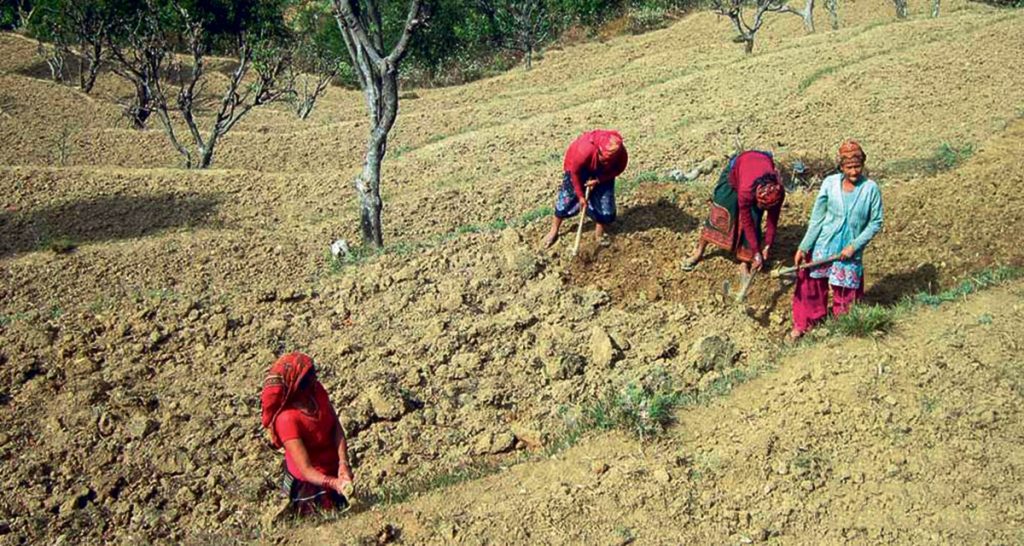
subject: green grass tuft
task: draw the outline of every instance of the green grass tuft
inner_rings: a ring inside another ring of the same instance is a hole
[[[899,307],[889,307],[878,305],[854,305],[848,312],[829,321],[829,330],[841,335],[860,337],[867,337],[876,333],[886,333],[891,330],[895,323],[895,316]]]
[[[1024,276],[1024,268],[1010,267],[999,267],[983,270],[952,288],[936,294],[920,293],[910,298],[909,303],[913,305],[922,305],[937,306],[943,303],[961,299],[974,292]]]
[[[973,156],[976,151],[974,145],[969,143],[961,145],[957,145],[943,142],[927,156],[923,157],[896,160],[888,163],[882,169],[885,173],[899,175],[914,174],[933,175],[953,169],[960,165]]]
[[[869,305],[854,305],[847,314],[831,318],[826,324],[826,328],[834,334],[861,337],[887,333],[895,326],[895,322],[900,316],[918,306],[935,306],[961,299],[980,290],[994,286],[1010,280],[1024,277],[1024,268],[1008,267],[999,267],[983,270],[954,287],[935,294],[921,293],[907,297],[893,306]],[[980,324],[990,323],[993,317],[984,315],[978,319]]]
[[[834,73],[843,66],[839,65],[834,65],[821,68],[817,70],[801,81],[798,87],[798,93],[802,94],[812,85],[817,81]]]
[[[671,383],[667,378],[654,385],[646,385],[630,382],[623,388],[611,391],[591,405],[583,409],[583,423],[589,428],[607,430],[618,428],[626,431],[643,440],[661,434],[674,420],[674,411],[680,400],[680,394],[671,388]]]

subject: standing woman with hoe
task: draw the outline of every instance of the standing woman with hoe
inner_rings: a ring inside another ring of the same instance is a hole
[[[583,208],[588,216],[595,222],[595,238],[601,244],[604,240],[606,226],[614,222],[616,215],[614,192],[615,179],[625,170],[628,160],[628,155],[620,134],[613,130],[594,130],[583,134],[571,143],[566,152],[563,163],[564,175],[556,200],[553,222],[550,230],[543,240],[543,248],[550,248],[557,240],[563,219],[575,216]]]
[[[832,315],[838,316],[848,312],[853,303],[860,300],[864,293],[863,250],[882,227],[883,213],[881,193],[876,183],[864,175],[865,153],[856,140],[846,140],[839,148],[839,164],[841,172],[825,178],[814,204],[807,231],[794,257],[795,266],[839,255],[836,260],[819,266],[799,271],[794,292],[792,307],[794,325],[789,335],[789,340],[796,340],[828,315],[828,299],[830,287],[832,292]]]

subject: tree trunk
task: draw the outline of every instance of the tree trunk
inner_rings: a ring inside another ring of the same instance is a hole
[[[383,239],[381,213],[382,209],[382,200],[380,194],[380,176],[381,166],[386,150],[387,134],[379,135],[375,134],[371,137],[362,173],[357,178],[355,182],[360,201],[360,223],[364,245],[372,245],[378,248],[383,248]]]
[[[908,15],[908,9],[907,0],[893,0],[896,10],[896,15],[898,19],[906,19]]]
[[[813,13],[815,5],[815,0],[806,0],[805,8],[802,15],[805,29],[809,34],[815,32]]]
[[[838,0],[826,0],[826,7],[829,13],[830,21],[831,26],[832,30],[839,30],[838,5]]]
[[[205,148],[200,149],[200,161],[196,168],[203,169],[209,168],[212,163],[214,148],[212,138],[211,141]]]
[[[129,115],[135,128],[140,130],[145,128],[148,119],[151,113],[151,106],[152,98],[146,85],[141,82],[136,82],[136,94],[135,103],[129,109]]]
[[[933,0],[932,5],[932,17],[935,18],[939,17],[940,11],[941,0]]]
[[[532,67],[532,56],[533,50],[531,46],[527,46],[526,50],[525,61],[525,70],[529,71]]]
[[[752,36],[749,36],[744,38],[744,49],[746,54],[750,54],[753,52],[754,44],[754,40]]]
[[[310,97],[305,97],[301,102],[297,112],[300,119],[305,121],[311,113],[313,109],[314,104],[314,100]]]
[[[89,94],[93,87],[97,78],[100,67],[102,55],[102,44],[99,41],[91,46],[92,50],[91,55],[82,55],[82,64],[80,70],[80,85],[84,93]]]

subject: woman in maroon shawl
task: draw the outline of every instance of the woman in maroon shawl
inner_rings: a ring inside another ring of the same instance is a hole
[[[693,254],[683,262],[682,268],[687,271],[694,269],[703,257],[707,244],[711,243],[733,254],[741,263],[742,275],[749,275],[751,266],[758,271],[767,259],[774,240],[785,194],[771,154],[767,152],[752,150],[735,155],[721,174],[710,202],[710,213]],[[761,227],[762,216],[767,216],[763,237]]]
[[[348,460],[346,440],[343,429],[324,388],[317,379],[312,359],[303,353],[293,352],[280,357],[272,366],[265,380],[262,393],[262,425],[269,430],[272,443],[277,448],[284,448],[285,454],[283,489],[289,500],[290,507],[300,515],[347,506],[347,498],[351,491],[353,476]]]

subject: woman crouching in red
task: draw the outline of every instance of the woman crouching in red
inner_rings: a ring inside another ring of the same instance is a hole
[[[273,364],[265,380],[262,393],[262,425],[269,430],[273,446],[285,449],[285,463],[283,488],[291,506],[297,514],[304,515],[317,511],[346,507],[354,476],[348,461],[346,440],[343,429],[324,388],[317,379],[312,359],[303,353],[294,352],[283,356]]]

